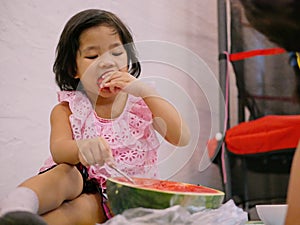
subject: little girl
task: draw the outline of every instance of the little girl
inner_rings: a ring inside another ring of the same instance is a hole
[[[25,181],[3,199],[0,206],[0,214],[3,221],[17,211],[36,217],[40,216],[50,225],[72,225],[101,223],[112,217],[105,196],[105,182],[107,177],[115,175],[109,167],[113,165],[131,176],[157,177],[157,150],[160,144],[156,136],[156,131],[172,144],[178,146],[187,145],[190,137],[189,132],[180,115],[170,103],[158,95],[152,87],[143,83],[137,78],[140,74],[140,63],[138,62],[132,36],[128,29],[117,16],[107,11],[92,9],[80,12],[71,18],[67,23],[61,35],[56,52],[56,58],[53,69],[56,76],[56,81],[61,90],[58,94],[59,103],[52,110],[50,119],[51,125],[50,145],[51,157],[40,170],[40,174]]]

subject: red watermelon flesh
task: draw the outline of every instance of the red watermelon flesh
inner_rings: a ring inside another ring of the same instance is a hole
[[[121,177],[114,178],[114,180],[116,180],[120,182],[124,182],[128,184],[132,184],[134,186],[138,186],[138,187],[147,189],[147,188],[151,189],[174,192],[183,192],[208,193],[219,193],[219,191],[214,189],[203,186],[193,184],[183,183],[171,181],[163,180],[159,180],[144,178],[133,178],[135,183],[136,184],[133,184],[125,178]]]
[[[203,186],[172,181],[143,178],[131,178],[136,182],[133,184],[122,177],[116,177],[107,179],[107,192],[110,206],[113,212],[116,214],[122,213],[126,209],[139,207],[159,209],[167,208],[174,205],[180,205],[186,207],[190,206],[212,208],[217,208],[222,204],[224,197],[224,193],[218,190]]]

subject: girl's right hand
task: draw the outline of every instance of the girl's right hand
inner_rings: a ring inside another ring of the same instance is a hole
[[[79,149],[78,153],[79,161],[85,166],[97,165],[101,166],[105,163],[109,164],[113,164],[114,162],[114,158],[113,158],[111,149],[109,145],[105,139],[101,137],[95,137],[97,138],[87,139],[77,140],[78,149]]]

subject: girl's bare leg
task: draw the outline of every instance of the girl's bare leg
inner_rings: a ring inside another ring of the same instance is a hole
[[[95,223],[103,223],[106,219],[101,203],[102,200],[99,194],[81,194],[80,196],[73,200],[64,203],[58,208],[48,213],[42,215],[43,219],[50,225],[95,225]]]
[[[38,213],[42,214],[57,208],[66,200],[71,200],[79,196],[82,191],[83,185],[83,181],[82,177],[80,173],[75,166],[73,166],[66,164],[61,164],[48,171],[42,174],[33,177],[27,180],[20,185],[22,187],[26,187],[31,189],[37,194],[39,201],[39,208]]]

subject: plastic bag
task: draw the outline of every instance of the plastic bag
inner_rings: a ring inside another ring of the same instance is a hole
[[[222,205],[217,209],[206,209],[202,207],[200,208],[185,208],[179,205],[173,206],[169,208],[160,210],[156,209],[136,208],[126,210],[121,214],[114,217],[101,225],[169,225],[244,225],[248,221],[248,217],[247,212],[245,212],[240,208],[236,206],[232,200],[230,200]]]

